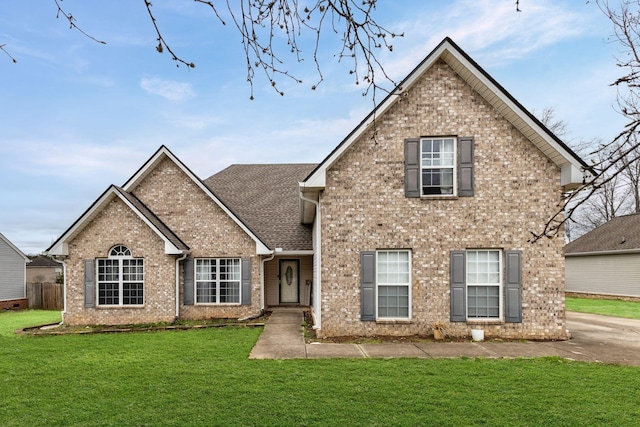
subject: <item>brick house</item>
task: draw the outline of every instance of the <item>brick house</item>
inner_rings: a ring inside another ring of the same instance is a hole
[[[268,307],[289,304],[311,306],[318,336],[429,334],[434,322],[445,322],[450,335],[467,336],[471,329],[482,328],[489,337],[551,339],[565,339],[563,238],[527,243],[531,230],[538,230],[558,204],[562,192],[580,185],[586,164],[528,112],[448,37],[318,165],[234,165],[202,181],[165,147],[161,147],[122,187],[111,186],[47,251],[65,261],[66,297],[64,320],[68,324],[153,322],[212,317],[240,318],[257,314]]]

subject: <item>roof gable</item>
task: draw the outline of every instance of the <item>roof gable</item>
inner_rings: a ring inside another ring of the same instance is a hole
[[[25,259],[27,263],[31,262],[30,258],[26,255],[16,246],[10,241],[1,233],[0,234],[0,241],[2,241],[20,256]]]
[[[565,246],[565,255],[570,256],[593,254],[635,252],[640,252],[640,213],[636,213],[615,218],[578,238]]]
[[[272,252],[269,248],[243,220],[239,217],[221,201],[219,197],[208,187],[183,163],[163,144],[156,152],[122,187],[127,192],[133,191],[138,184],[159,164],[165,159],[168,159],[178,166],[181,170],[187,176],[208,196],[256,243],[256,254],[269,254]]]
[[[49,255],[68,255],[68,243],[76,236],[113,200],[117,198],[123,202],[153,231],[162,239],[165,245],[165,253],[177,255],[185,253],[189,251],[189,247],[139,200],[133,195],[114,185],[111,185],[83,214],[72,226],[45,251]]]
[[[408,90],[440,59],[444,61],[468,84],[494,108],[498,111],[516,128],[534,144],[554,163],[561,169],[561,185],[567,190],[578,187],[584,180],[584,172],[589,166],[527,110],[449,38],[447,37],[367,116],[318,166],[300,185],[302,191],[312,191],[325,188],[326,172],[359,137],[364,133],[386,112],[401,99],[403,92]]]

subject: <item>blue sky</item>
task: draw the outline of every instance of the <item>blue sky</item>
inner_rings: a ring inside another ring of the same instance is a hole
[[[316,78],[309,52],[302,66],[289,62],[302,84],[281,81],[285,96],[278,96],[261,76],[255,81],[255,100],[251,101],[240,38],[230,24],[224,28],[206,8],[189,0],[155,1],[153,7],[163,34],[180,56],[196,63],[196,69],[177,68],[166,53],[157,54],[155,34],[142,0],[65,0],[60,4],[75,16],[79,27],[107,44],[99,45],[70,28],[64,19],[57,19],[54,0],[9,0],[3,4],[0,19],[0,42],[18,61],[16,65],[0,51],[0,232],[26,253],[41,253],[83,213],[110,184],[122,185],[163,143],[203,179],[233,163],[320,162],[373,107],[348,73],[349,65],[336,62],[337,42],[331,39],[320,48],[324,81],[315,92],[310,89]],[[595,4],[572,0],[522,0],[520,13],[515,12],[514,0],[396,1],[380,0],[376,17],[382,25],[406,36],[394,39],[394,52],[379,54],[386,71],[399,81],[409,72],[447,35],[451,38],[530,111],[553,107],[557,117],[568,124],[567,142],[613,138],[626,123],[615,110],[616,91],[608,85],[619,76],[615,62],[618,46],[609,42],[612,26]]]

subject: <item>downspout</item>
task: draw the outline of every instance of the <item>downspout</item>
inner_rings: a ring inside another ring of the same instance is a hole
[[[275,259],[275,252],[272,252],[270,257],[262,259],[260,262],[260,281],[261,279],[260,288],[260,312],[238,319],[240,321],[245,321],[255,319],[261,317],[264,313],[265,309],[264,292],[264,285],[265,287],[264,278],[264,263],[271,260]]]
[[[322,321],[321,316],[321,273],[320,269],[321,267],[320,263],[321,257],[321,237],[320,233],[321,219],[319,201],[318,201],[305,197],[302,191],[299,193],[301,200],[311,203],[315,206],[316,212],[316,216],[314,225],[315,227],[315,231],[314,236],[318,244],[314,248],[314,278],[315,288],[313,294],[313,306],[312,314],[314,317],[314,329],[321,329],[321,325]],[[318,264],[316,267],[316,260]]]
[[[63,270],[63,310],[61,313],[61,320],[60,324],[61,326],[64,322],[64,317],[66,313],[67,301],[67,280],[66,265],[66,261],[64,258],[60,259],[58,259],[54,257],[54,259],[58,262],[62,264]]]
[[[261,261],[260,267],[261,285],[261,290],[260,288],[261,293],[260,295],[261,313],[264,312],[265,306],[265,290],[264,292],[265,284],[265,278],[264,267],[265,263],[274,259],[275,257],[275,251],[267,258],[263,258]]]
[[[176,258],[175,270],[176,278],[176,284],[175,293],[176,297],[175,310],[175,317],[174,322],[178,320],[179,318],[179,283],[180,285],[179,265],[180,261],[182,261],[187,258],[188,254],[187,252],[184,252],[182,256],[180,258]]]

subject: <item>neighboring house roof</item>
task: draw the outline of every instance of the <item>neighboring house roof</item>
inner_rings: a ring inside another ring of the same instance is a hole
[[[36,256],[29,256],[31,263],[27,264],[27,268],[37,267],[40,268],[58,268],[62,266],[62,264],[56,261],[50,257],[43,255],[38,255]]]
[[[412,85],[439,60],[443,60],[465,81],[517,129],[530,140],[551,160],[561,169],[561,184],[565,190],[575,189],[583,182],[585,170],[590,171],[590,167],[576,154],[518,102],[500,85],[448,37],[447,37],[367,116],[322,162],[300,185],[302,191],[312,193],[325,187],[325,173],[341,156],[377,119],[402,98],[402,93],[411,89]]]
[[[617,217],[587,233],[575,240],[569,243],[565,247],[565,255],[570,256],[593,254],[622,253],[627,252],[640,252],[640,213]]]
[[[299,207],[299,198],[298,183],[315,168],[316,164],[257,164],[252,165],[233,165],[203,181],[219,198],[231,210],[239,217],[272,249],[280,248],[284,251],[295,251],[312,250],[311,227],[301,224],[298,217]]]
[[[68,255],[68,243],[76,236],[101,212],[103,208],[115,198],[119,198],[163,240],[165,244],[165,253],[170,254],[181,254],[189,251],[189,247],[171,230],[150,211],[143,203],[130,193],[115,185],[111,185],[83,214],[72,226],[45,251],[49,255]]]
[[[26,255],[19,249],[1,233],[0,234],[0,240],[5,242],[9,247],[22,257],[24,258],[27,263],[31,262],[31,261],[27,255]]]

